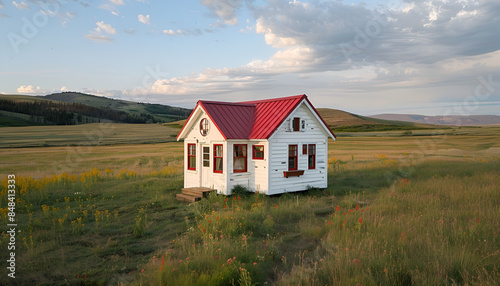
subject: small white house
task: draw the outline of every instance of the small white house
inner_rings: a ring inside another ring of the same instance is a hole
[[[241,185],[252,191],[264,193],[268,195],[305,190],[309,187],[327,188],[328,137],[335,140],[335,136],[331,131],[308,99],[306,95],[288,97],[237,103],[208,101],[199,101],[178,135],[177,140],[184,139],[184,188],[203,187],[214,189],[220,194],[230,195],[234,186]]]

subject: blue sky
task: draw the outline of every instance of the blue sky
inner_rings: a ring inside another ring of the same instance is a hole
[[[382,113],[410,113],[432,115],[500,114],[500,2],[495,0],[429,1],[350,1],[212,0],[188,1],[109,0],[103,1],[80,0],[0,0],[0,93],[40,95],[62,91],[76,91],[128,100],[167,104],[192,108],[199,99],[230,101],[250,100],[293,95],[306,93],[316,107],[329,107],[366,115]]]

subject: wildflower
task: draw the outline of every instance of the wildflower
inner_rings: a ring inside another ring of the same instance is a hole
[[[256,265],[258,263],[254,262],[253,265]]]
[[[336,211],[339,211],[340,210],[340,206],[337,205],[336,207]]]
[[[331,222],[328,222],[328,224],[331,224]]]
[[[361,225],[362,222],[362,220],[361,216],[358,220],[358,221]]]
[[[356,205],[356,210],[360,209],[359,208],[359,205]]]
[[[217,221],[219,218],[219,216],[217,216]]]

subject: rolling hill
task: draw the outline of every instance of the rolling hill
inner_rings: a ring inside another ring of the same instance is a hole
[[[356,132],[377,131],[400,130],[430,129],[437,128],[430,124],[426,124],[402,121],[400,120],[388,120],[369,117],[359,115],[335,109],[321,108],[316,109],[330,128],[335,132]]]
[[[71,92],[66,92],[40,96],[12,95],[0,95],[0,126],[21,126],[44,125],[70,125],[101,122],[130,123],[162,123],[174,121],[186,118],[190,114],[191,110],[182,108],[169,106],[165,105],[133,102],[108,98],[81,93]]]
[[[411,114],[380,114],[370,116],[370,117],[379,119],[388,120],[392,120],[405,121],[409,122],[430,124],[449,125],[464,126],[462,125],[471,126],[491,125],[500,124],[500,116],[490,115],[480,115],[458,116],[451,115],[449,116],[430,116]]]

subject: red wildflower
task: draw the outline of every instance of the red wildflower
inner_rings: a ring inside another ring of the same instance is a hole
[[[331,222],[328,222],[328,224],[331,224]]]
[[[337,212],[338,210],[339,212],[340,208],[337,204],[336,209]]]
[[[209,223],[211,223],[211,220],[209,220]]]
[[[206,231],[204,227],[202,230],[205,234]]]
[[[361,264],[361,260],[357,259],[354,259],[353,262],[356,267],[359,267]]]
[[[219,218],[219,216],[217,216],[217,221]]]
[[[359,205],[356,205],[356,210],[359,210]]]
[[[361,216],[358,220],[360,224],[362,223],[362,219]]]

